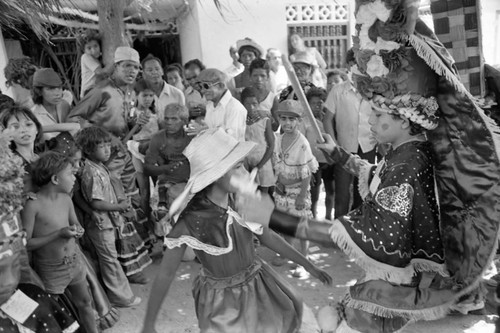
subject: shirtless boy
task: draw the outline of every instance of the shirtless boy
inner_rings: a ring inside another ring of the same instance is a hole
[[[73,296],[72,301],[78,310],[81,324],[86,331],[91,333],[98,332],[86,278],[86,270],[82,260],[82,255],[76,243],[75,239],[82,236],[84,231],[78,222],[70,195],[75,181],[71,160],[62,154],[51,151],[41,155],[33,165],[32,177],[35,184],[40,188],[35,197],[28,199],[22,212],[23,225],[27,233],[27,249],[33,252],[34,268],[40,276],[45,286],[47,292],[56,295],[64,293],[67,287]]]

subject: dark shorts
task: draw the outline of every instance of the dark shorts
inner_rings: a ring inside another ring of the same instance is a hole
[[[52,260],[48,259],[36,259],[34,262],[34,266],[35,270],[39,275],[43,282],[47,293],[56,294],[63,294],[67,287],[81,282],[86,279],[87,271],[82,258],[82,254],[78,251],[76,253],[70,256],[65,256],[64,258]]]

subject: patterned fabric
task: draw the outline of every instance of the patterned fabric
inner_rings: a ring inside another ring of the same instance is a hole
[[[434,31],[437,36],[444,46],[452,55],[452,60],[457,68],[462,82],[472,95],[478,95],[482,96],[484,91],[484,83],[481,78],[484,59],[481,44],[481,36],[479,33],[479,27],[480,21],[478,7],[478,2],[474,1],[464,0],[445,1],[439,0],[431,0],[430,7],[434,25]]]
[[[410,213],[413,207],[413,200],[414,192],[411,184],[404,183],[398,186],[391,186],[384,188],[377,192],[375,197],[375,201],[383,208],[391,212],[396,213],[403,217],[407,217]]]

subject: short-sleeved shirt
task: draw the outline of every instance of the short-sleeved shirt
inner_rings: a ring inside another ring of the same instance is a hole
[[[53,125],[64,122],[68,114],[70,107],[66,101],[61,101],[57,106],[57,113],[55,117],[47,111],[45,107],[41,104],[36,104],[30,109],[33,113],[42,126],[46,126]],[[52,132],[48,133],[43,133],[43,140],[48,140],[58,135],[60,132]]]
[[[163,130],[154,135],[151,139],[148,150],[146,154],[145,161],[145,165],[158,165],[158,166],[170,164],[172,165],[171,171],[158,177],[159,183],[167,183],[165,182],[178,183],[185,182],[189,179],[190,173],[190,169],[189,162],[183,154],[184,149],[191,141],[192,137],[187,135],[183,129],[174,134],[167,134],[166,130]]]
[[[374,150],[375,144],[371,137],[370,127],[368,120],[372,110],[370,103],[366,100],[362,98],[349,81],[345,81],[333,87],[328,96],[325,105],[328,111],[333,113],[336,125],[336,132],[338,144],[349,152],[357,153],[359,145],[364,153]]]
[[[207,102],[205,121],[209,128],[221,128],[239,141],[245,141],[247,111],[243,105],[236,99],[232,96],[229,90],[227,89],[215,107],[213,101]]]
[[[83,167],[81,179],[81,191],[84,198],[88,203],[92,202],[94,200],[100,200],[114,204],[118,203],[118,201],[113,187],[111,183],[109,172],[104,165],[96,163],[90,160],[86,160]],[[116,212],[109,212],[93,210],[94,217],[96,217],[100,222],[96,227],[101,230],[113,228],[113,224],[111,218],[115,218]]]
[[[80,97],[83,98],[84,94],[88,89],[93,87],[96,83],[96,75],[95,71],[99,68],[101,68],[101,63],[95,58],[89,55],[84,53],[81,58],[81,81],[82,79]]]
[[[155,96],[155,104],[158,114],[158,119],[164,119],[164,115],[165,107],[171,103],[175,103],[185,105],[185,97],[183,92],[179,89],[165,82],[164,83],[163,88],[159,96]]]

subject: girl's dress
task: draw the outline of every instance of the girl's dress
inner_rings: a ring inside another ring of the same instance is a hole
[[[266,117],[258,120],[251,124],[247,124],[245,135],[245,140],[257,143],[255,147],[246,158],[245,161],[250,170],[256,166],[261,160],[267,148],[267,143],[265,135],[267,121],[271,121]],[[257,179],[260,186],[265,187],[275,186],[274,185],[276,181],[274,175],[271,159],[269,159],[260,170],[259,168]]]
[[[285,185],[277,183],[276,189],[274,196],[276,207],[295,215],[312,218],[311,203],[311,195],[308,188],[305,203],[305,208],[299,211],[295,209],[295,203],[296,197],[301,193],[301,180],[311,176],[318,168],[318,162],[312,153],[310,145],[304,135],[298,133],[297,138],[285,151],[282,147],[282,143],[283,135],[278,135],[275,142],[275,149],[273,155],[273,164],[276,177],[280,175],[288,179],[297,179],[296,183],[289,185]]]
[[[172,234],[183,234],[177,238],[166,238],[165,243],[167,247],[172,248],[186,244],[194,249],[203,268],[193,284],[193,294],[195,302],[195,308],[201,332],[216,332],[220,333],[247,332],[273,333],[278,332],[297,332],[302,324],[303,303],[301,298],[287,281],[256,256],[253,240],[252,232],[238,214],[230,208],[224,209],[214,204],[202,192],[195,195],[180,216]]]

